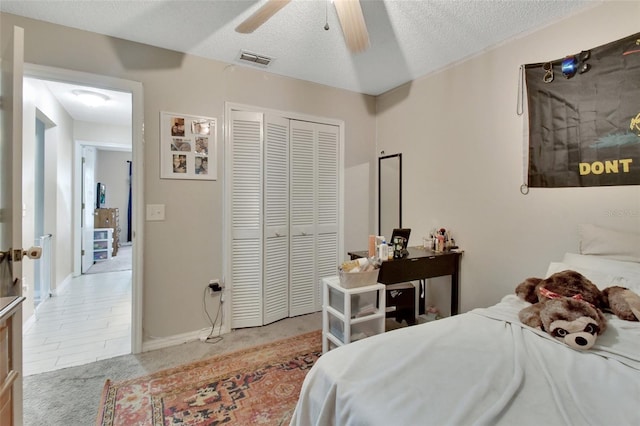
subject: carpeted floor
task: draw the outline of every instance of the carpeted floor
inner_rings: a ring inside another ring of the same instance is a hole
[[[108,260],[100,261],[93,264],[84,274],[95,274],[99,273],[120,271],[132,269],[132,245],[121,245],[118,249],[117,255]]]
[[[197,341],[136,355],[127,355],[80,366],[24,377],[24,426],[85,426],[95,424],[102,391],[107,379],[117,382],[132,379],[165,369],[226,353],[321,329],[321,312],[313,314],[285,319],[263,327],[239,329],[223,336],[223,340],[214,344]]]

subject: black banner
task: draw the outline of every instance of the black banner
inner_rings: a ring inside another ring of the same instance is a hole
[[[640,32],[625,38],[596,48],[544,63],[524,65],[528,102],[529,126],[529,152],[528,187],[574,187],[620,185],[640,185]]]

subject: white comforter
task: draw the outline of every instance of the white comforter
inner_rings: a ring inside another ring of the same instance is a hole
[[[640,425],[640,323],[625,322],[609,315],[609,327],[591,350],[584,352],[574,350],[538,331],[521,324],[516,314],[528,304],[513,296],[507,296],[498,304],[488,309],[477,309],[468,313],[421,325],[401,329],[368,338],[331,351],[322,356],[306,377],[291,425],[392,425],[397,426],[430,425]]]

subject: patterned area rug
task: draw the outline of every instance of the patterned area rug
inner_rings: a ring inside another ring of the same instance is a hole
[[[106,381],[96,424],[102,426],[133,425],[208,425],[228,424],[243,425],[288,425],[297,401],[302,383],[307,373],[321,354],[321,330],[298,336],[184,365],[142,377],[117,383]]]

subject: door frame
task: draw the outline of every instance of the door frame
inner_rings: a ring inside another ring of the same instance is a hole
[[[74,164],[79,162],[79,175],[78,183],[80,187],[79,199],[80,203],[80,273],[86,273],[90,267],[88,263],[93,264],[94,254],[93,247],[94,215],[87,212],[88,206],[92,207],[92,212],[95,212],[95,187],[95,171],[96,155],[97,149],[80,143],[76,139],[74,149]],[[91,185],[87,185],[88,176],[87,175],[87,162],[91,163]],[[88,195],[92,196],[89,203]],[[74,266],[74,276],[76,271]],[[74,185],[77,180],[74,179]],[[78,164],[75,164],[76,169]]]
[[[142,347],[143,265],[142,251],[144,239],[144,218],[143,214],[144,198],[144,130],[143,86],[140,82],[101,75],[33,64],[25,63],[24,68],[24,77],[97,87],[130,93],[132,94],[132,160],[135,165],[132,172],[132,293],[131,343],[132,353],[141,353]],[[80,257],[81,239],[80,230],[80,207],[78,175],[79,163],[76,143],[74,147],[73,210],[73,276],[81,275]]]

